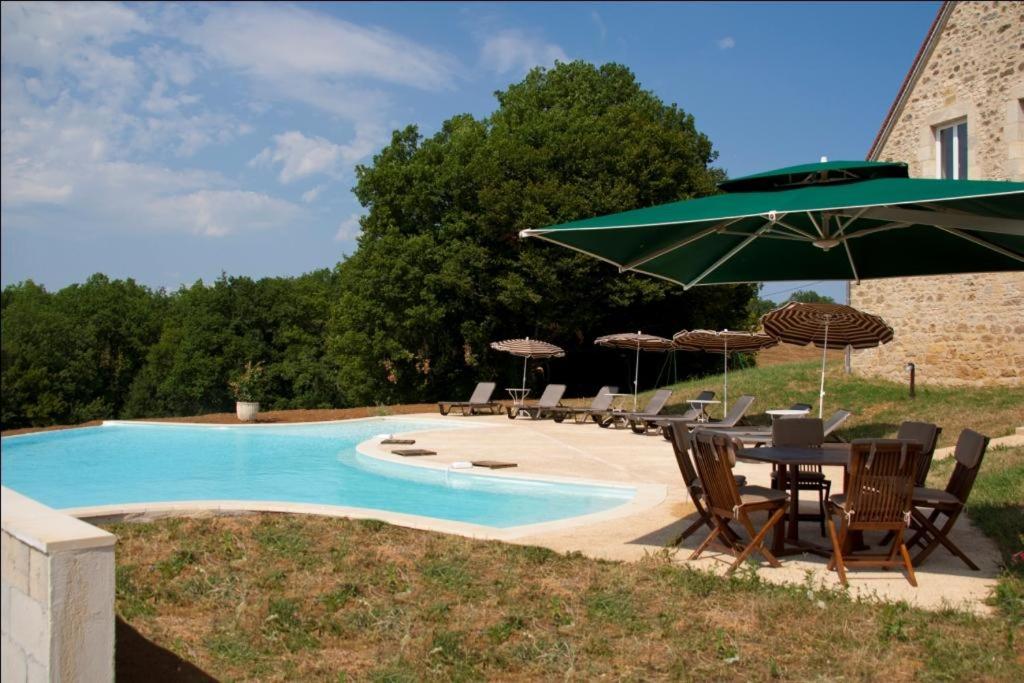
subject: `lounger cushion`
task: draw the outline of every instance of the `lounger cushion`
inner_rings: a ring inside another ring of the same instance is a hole
[[[761,486],[744,486],[739,489],[742,504],[747,505],[785,501],[787,497],[785,492]]]
[[[953,495],[945,491],[937,489],[919,487],[915,487],[913,495],[913,504],[924,506],[949,505],[959,505],[960,501]]]

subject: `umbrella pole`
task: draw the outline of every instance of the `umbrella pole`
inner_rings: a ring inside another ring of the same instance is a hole
[[[824,343],[823,347],[819,399],[819,419],[821,419],[823,414],[823,403],[825,394],[824,389],[827,349],[829,319],[827,316],[825,322]]]
[[[723,409],[723,419],[728,410],[728,354],[727,337],[724,340],[724,351],[723,355],[724,359],[724,386]]]
[[[521,389],[525,392],[525,385],[527,366],[529,356],[524,356],[524,360],[522,378],[522,385]]]
[[[634,395],[634,402],[633,409],[635,413],[637,410],[638,378],[639,372],[640,343],[638,339],[635,363]]]

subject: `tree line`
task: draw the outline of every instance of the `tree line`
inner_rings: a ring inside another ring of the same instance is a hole
[[[726,175],[713,165],[717,154],[690,114],[643,89],[627,67],[574,62],[531,71],[523,80],[496,94],[498,107],[489,117],[453,116],[428,138],[413,125],[397,131],[370,163],[357,167],[354,191],[365,211],[355,252],[332,269],[286,278],[223,277],[168,292],[98,275],[53,293],[30,281],[7,287],[2,294],[2,418],[4,427],[77,422],[99,418],[197,414],[231,409],[228,381],[249,361],[263,363],[265,380],[261,402],[268,409],[390,404],[459,397],[481,378],[517,384],[521,361],[488,349],[489,341],[526,335],[564,346],[570,354],[531,376],[536,383],[556,379],[582,394],[606,383],[627,384],[629,355],[595,349],[591,340],[600,334],[638,330],[668,336],[682,328],[748,327],[757,287],[746,285],[696,288],[690,291],[644,276],[620,275],[608,265],[564,249],[516,236],[523,229],[709,194]],[[718,367],[715,357],[703,354],[680,354],[681,376]],[[643,383],[656,381],[662,362],[646,362]]]

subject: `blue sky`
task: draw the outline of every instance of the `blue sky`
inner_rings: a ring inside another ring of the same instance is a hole
[[[734,176],[797,163],[863,158],[937,10],[938,3],[766,3],[622,4],[614,3],[460,4],[58,4],[2,3],[2,284],[31,278],[53,290],[98,272],[169,288],[226,273],[255,276],[290,275],[333,265],[353,249],[361,208],[351,192],[355,164],[368,162],[394,129],[414,122],[428,136],[455,113],[485,116],[496,106],[492,92],[520,79],[530,67],[571,59],[624,63],[647,89],[689,111],[720,153],[718,164]],[[783,299],[797,283],[768,283],[763,292]],[[840,297],[844,286],[824,283],[812,288]]]

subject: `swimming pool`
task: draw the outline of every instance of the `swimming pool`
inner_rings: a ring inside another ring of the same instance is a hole
[[[357,453],[356,445],[378,434],[454,428],[435,421],[369,419],[341,423],[246,427],[120,424],[9,437],[2,440],[2,484],[57,509],[119,504],[213,500],[270,501],[348,506],[403,513],[500,528],[553,521],[607,510],[631,501],[636,491],[628,487],[586,485],[490,476],[414,466],[375,459]]]

